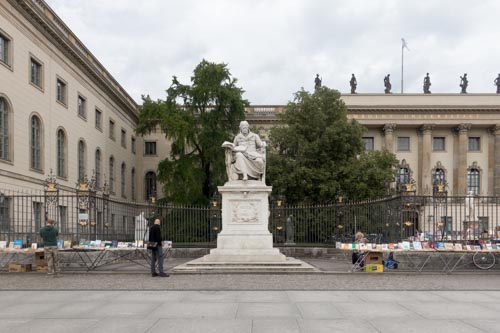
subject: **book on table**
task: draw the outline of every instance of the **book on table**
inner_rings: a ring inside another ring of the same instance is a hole
[[[422,243],[419,241],[413,241],[413,249],[416,250],[422,250]]]

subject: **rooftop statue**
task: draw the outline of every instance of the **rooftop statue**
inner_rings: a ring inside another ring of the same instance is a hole
[[[356,94],[357,82],[356,78],[354,74],[353,73],[350,81],[351,93],[352,94]]]
[[[429,74],[428,72],[424,78],[423,84],[423,88],[424,94],[429,94],[431,93],[430,88],[431,84]]]
[[[317,75],[314,82],[315,82],[315,85],[314,89],[316,90],[321,87],[322,83],[322,79],[318,76],[320,75],[318,73]]]
[[[234,139],[233,143],[225,141],[222,145],[222,147],[226,148],[226,170],[229,181],[244,180],[242,181],[253,180],[257,180],[265,182],[265,173],[266,155],[265,151],[266,145],[265,141],[261,141],[260,137],[256,133],[250,132],[248,121],[242,121],[240,124],[240,132]]]
[[[498,74],[498,77],[494,80],[494,84],[495,84],[497,88],[496,93],[499,94],[500,94],[500,74]]]
[[[384,89],[385,94],[390,94],[392,86],[390,82],[390,74],[386,74],[388,75],[384,77],[384,83],[385,91]]]
[[[462,94],[466,94],[467,93],[468,81],[467,77],[467,73],[463,73],[465,74],[462,76],[460,76],[461,82],[459,86],[461,87],[461,92]]]

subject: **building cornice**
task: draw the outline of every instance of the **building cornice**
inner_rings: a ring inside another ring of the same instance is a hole
[[[138,105],[96,58],[71,31],[47,4],[42,0],[8,0],[11,5],[15,8],[56,47],[80,69],[101,89],[110,96],[115,103],[134,121],[138,122]]]

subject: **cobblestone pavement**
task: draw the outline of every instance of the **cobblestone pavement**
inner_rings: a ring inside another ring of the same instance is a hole
[[[498,271],[486,272],[479,270],[449,274],[439,273],[418,273],[395,271],[384,273],[348,273],[350,262],[308,258],[308,262],[324,272],[307,274],[173,274],[167,278],[151,277],[146,267],[121,265],[113,266],[113,270],[84,273],[64,273],[57,279],[41,273],[0,273],[0,333],[30,332],[73,333],[85,332],[134,333],[158,332],[177,333],[254,333],[391,332],[428,332],[439,329],[440,333],[500,332],[498,321],[500,282]],[[169,269],[189,259],[169,259],[166,266]]]
[[[500,290],[500,277],[498,271],[489,272],[478,270],[448,274],[442,273],[421,273],[392,271],[385,273],[348,272],[351,265],[346,261],[338,262],[322,259],[308,259],[307,262],[322,269],[323,273],[297,274],[173,274],[168,278],[152,278],[145,267],[127,265],[115,267],[113,271],[100,271],[85,273],[65,273],[59,278],[53,278],[41,273],[0,273],[0,290],[89,290],[147,290],[151,289],[168,290]],[[170,259],[165,265],[167,270],[189,259]]]

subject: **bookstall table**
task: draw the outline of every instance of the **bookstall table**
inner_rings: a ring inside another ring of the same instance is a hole
[[[34,257],[36,252],[44,252],[43,249],[33,249],[29,248],[23,249],[17,249],[7,248],[5,249],[0,249],[0,267],[3,268],[8,267],[9,264],[14,263],[20,263],[18,264],[27,263],[31,263]]]
[[[77,246],[70,249],[80,258],[80,260],[85,266],[87,272],[98,269],[98,268],[108,266],[119,261],[124,260],[134,264],[149,268],[150,266],[151,256],[149,252],[146,248],[139,247],[121,248],[111,248],[93,247]],[[170,247],[163,247],[163,257],[166,258],[170,251]],[[90,254],[94,252],[94,256]]]

